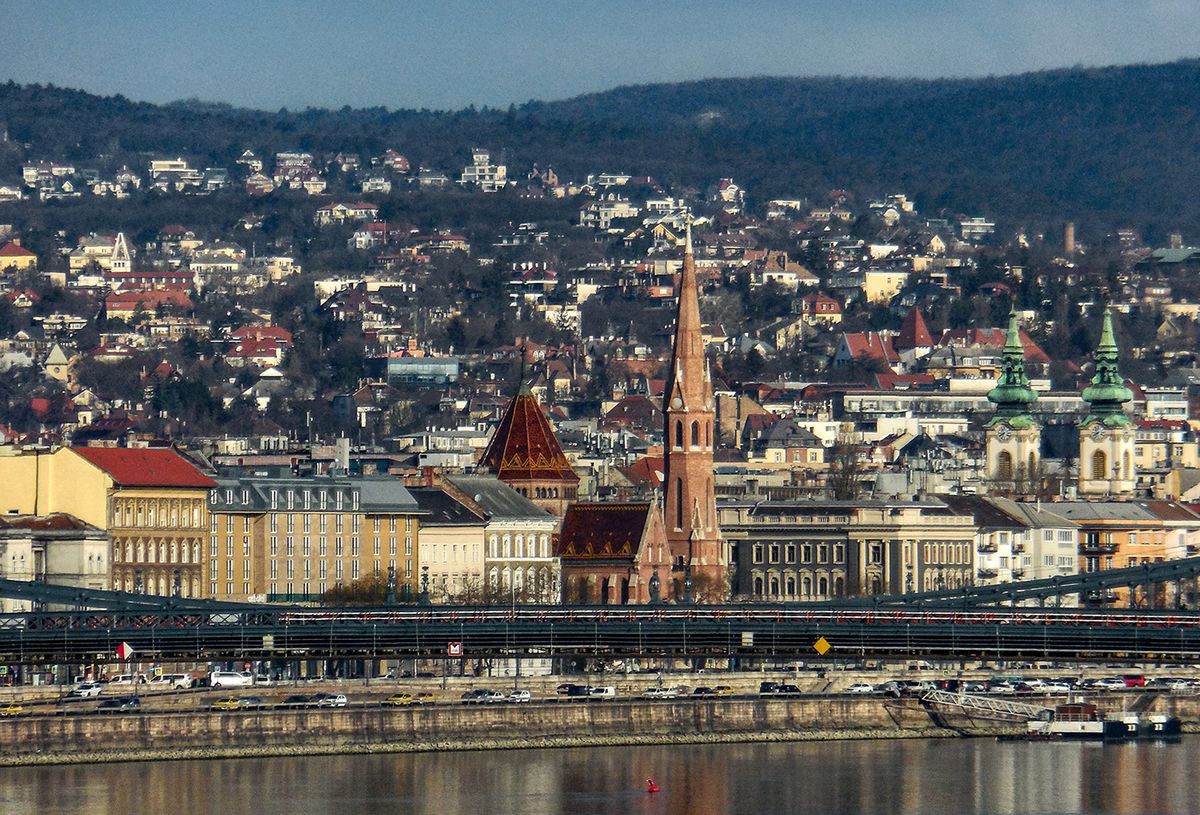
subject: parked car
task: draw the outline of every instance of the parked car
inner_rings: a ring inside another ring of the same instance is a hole
[[[0,717],[10,717],[22,715],[25,711],[24,707],[20,704],[14,702],[0,707]]]
[[[473,689],[463,693],[460,698],[463,703],[470,704],[483,704],[489,691],[486,689]]]
[[[617,695],[616,690],[614,686],[596,686],[589,689],[589,698],[598,699],[615,699]]]
[[[1108,677],[1097,680],[1093,689],[1100,691],[1113,691],[1124,690],[1129,687],[1123,677]]]
[[[693,690],[692,695],[696,697],[711,697],[716,695],[714,689],[708,686],[698,686]]]
[[[1122,678],[1126,687],[1132,688],[1139,687],[1144,687],[1146,684],[1146,679],[1144,675],[1140,674],[1125,674]]]
[[[252,685],[254,676],[250,671],[239,672],[225,671],[217,671],[209,674],[209,685],[213,688],[236,687],[242,687]]]
[[[309,695],[303,694],[292,694],[288,696],[277,706],[283,708],[287,708],[306,707],[313,703],[313,699]]]
[[[571,689],[579,687],[573,683],[562,683],[556,687],[556,694],[560,696],[566,696],[571,695]]]
[[[150,687],[162,690],[165,689],[183,689],[190,688],[192,683],[192,677],[190,674],[172,673],[174,674],[162,674],[152,677],[148,683]]]
[[[135,712],[141,710],[141,703],[139,697],[130,696],[126,697],[115,697],[101,701],[96,711],[103,713],[126,712]]]
[[[734,691],[731,686],[723,685],[718,685],[713,687],[713,693],[717,696],[734,696]]]
[[[897,698],[901,697],[901,688],[899,683],[893,680],[889,680],[875,685],[873,689],[875,693],[886,696]]]
[[[780,683],[768,681],[760,682],[759,694],[764,695],[772,695],[776,694],[781,686]]]
[[[674,688],[664,687],[655,687],[646,688],[640,695],[645,698],[675,698],[677,694]]]
[[[1016,694],[1016,689],[1015,685],[1007,681],[990,681],[987,687],[987,693],[995,695],[1004,695],[1011,696]]]
[[[531,695],[530,691],[523,689],[515,689],[510,692],[506,699],[507,702],[515,704],[528,703],[531,701]]]
[[[1041,690],[1041,694],[1054,696],[1063,695],[1069,695],[1072,690],[1071,686],[1067,684],[1053,680],[1042,683]]]
[[[241,705],[241,700],[237,697],[226,697],[217,700],[209,707],[213,710],[220,711],[235,711],[239,709]]]
[[[315,695],[315,707],[343,708],[348,706],[348,698],[342,694],[333,694],[323,693]]]
[[[81,682],[71,689],[65,696],[75,698],[90,698],[99,696],[103,690],[103,686],[97,682]]]
[[[389,706],[410,706],[424,704],[432,700],[432,694],[428,693],[416,693],[402,692],[393,694],[383,701],[382,705]]]
[[[115,674],[105,678],[105,683],[112,686],[123,685],[146,684],[147,680],[145,676],[141,674]]]
[[[264,698],[256,695],[249,695],[240,698],[240,705],[239,709],[248,710],[262,709],[267,706]]]
[[[493,690],[486,690],[481,700],[485,704],[504,703],[507,697],[502,692]]]
[[[869,695],[875,693],[875,687],[868,683],[856,682],[847,687],[845,693],[853,695]]]

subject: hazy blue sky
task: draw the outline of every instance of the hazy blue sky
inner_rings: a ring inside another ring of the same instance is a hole
[[[790,75],[979,76],[1065,66],[1165,61],[1200,54],[1200,3],[1195,0],[890,0],[690,0],[590,0],[460,0],[311,2],[307,0],[0,0],[5,24],[0,39],[0,79],[50,83],[158,102],[190,97],[265,108],[341,105],[444,108],[562,98],[623,84],[762,74]]]

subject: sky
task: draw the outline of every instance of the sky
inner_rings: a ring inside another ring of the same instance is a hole
[[[622,85],[758,75],[860,75],[898,77],[986,76],[1068,66],[1160,62],[1200,55],[1200,2],[1189,0],[699,0],[523,0],[344,0],[340,2],[297,0],[0,0],[5,25],[0,33],[0,80],[46,83],[155,102],[192,98],[264,109],[343,106],[446,109],[560,99]]]

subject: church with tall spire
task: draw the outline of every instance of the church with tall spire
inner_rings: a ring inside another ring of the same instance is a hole
[[[727,574],[728,554],[717,523],[715,503],[713,457],[715,434],[715,403],[711,371],[706,360],[699,306],[699,292],[689,224],[678,288],[678,300],[673,352],[664,390],[664,518],[672,565],[672,594],[677,598],[725,599],[728,595]]]
[[[1122,406],[1133,399],[1133,393],[1126,385],[1118,367],[1119,349],[1115,340],[1111,312],[1105,309],[1101,337],[1094,355],[1095,374],[1081,395],[1088,406],[1088,414],[1079,427],[1079,466],[1078,491],[1080,496],[1126,497],[1133,494],[1136,480],[1134,465],[1136,434],[1133,423]]]
[[[1014,311],[1010,316],[1006,341],[1002,353],[1002,372],[994,388],[986,396],[996,407],[992,418],[985,427],[986,478],[998,491],[1011,493],[1034,490],[1040,477],[1041,429],[1030,413],[1036,397],[1025,368],[1025,350],[1021,337],[1017,315]]]

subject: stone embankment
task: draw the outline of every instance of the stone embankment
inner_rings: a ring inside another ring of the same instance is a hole
[[[474,706],[447,704],[392,708],[372,704],[339,709],[261,710],[226,713],[192,709],[128,714],[23,715],[0,721],[0,765],[352,753],[368,753],[654,744],[955,737],[1021,733],[1023,723],[1004,724],[943,713],[935,721],[916,699],[886,700],[873,697],[824,696],[787,699],[743,698],[590,701]],[[1200,732],[1200,697],[1146,696],[1144,712],[1165,712],[1183,718],[1187,732]],[[1109,711],[1118,712],[1134,700],[1125,695],[1100,700]]]

